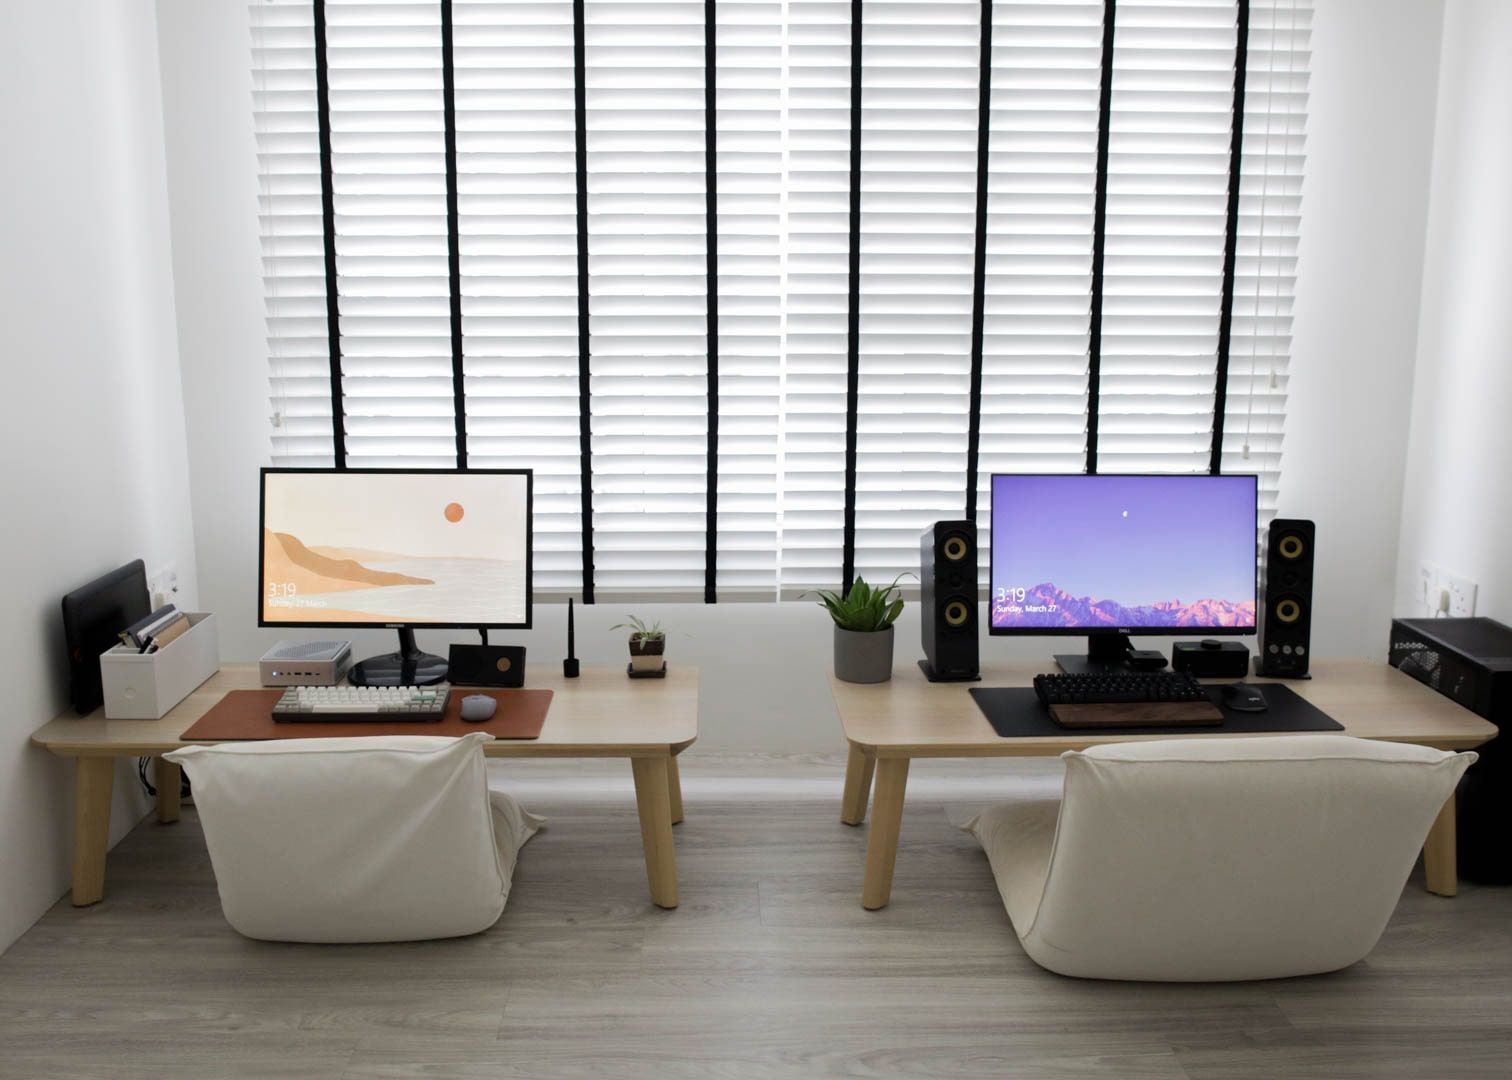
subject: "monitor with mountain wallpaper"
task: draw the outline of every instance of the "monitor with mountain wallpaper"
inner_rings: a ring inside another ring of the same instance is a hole
[[[1257,589],[1257,478],[1251,475],[1001,474],[992,477],[991,521],[990,634],[1087,634],[1093,667],[1117,668],[1131,634],[1246,634],[1255,632]]]

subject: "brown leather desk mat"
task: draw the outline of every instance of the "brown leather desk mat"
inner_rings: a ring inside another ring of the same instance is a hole
[[[275,722],[270,715],[283,690],[232,690],[180,736],[185,742],[347,737],[381,735],[435,735],[457,737],[481,730],[501,739],[536,739],[541,733],[553,695],[553,690],[453,688],[443,719],[433,722]],[[495,715],[483,722],[464,722],[460,716],[461,698],[475,694],[491,696],[499,703]]]

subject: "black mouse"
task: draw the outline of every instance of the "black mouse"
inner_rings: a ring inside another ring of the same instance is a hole
[[[1240,682],[1227,685],[1222,690],[1223,705],[1238,712],[1262,712],[1268,710],[1268,703],[1258,686]]]

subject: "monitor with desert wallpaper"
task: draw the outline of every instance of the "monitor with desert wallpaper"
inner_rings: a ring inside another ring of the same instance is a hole
[[[384,625],[503,626],[527,624],[529,612],[530,475],[525,472],[385,471],[266,471],[263,475],[260,599],[261,622],[273,625],[340,625],[370,623]]]

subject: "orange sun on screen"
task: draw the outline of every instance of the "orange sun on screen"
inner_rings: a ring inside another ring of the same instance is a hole
[[[460,503],[452,502],[447,505],[444,510],[444,515],[447,520],[452,523],[460,522],[464,515],[464,508]]]

